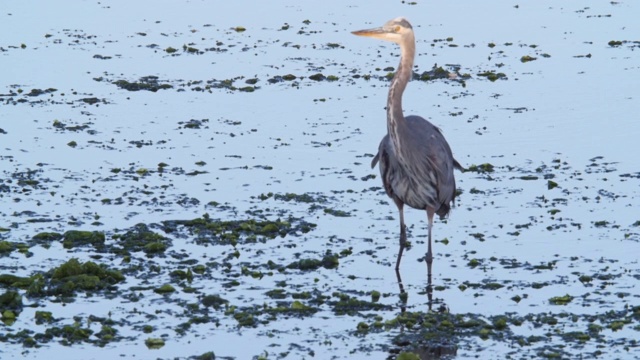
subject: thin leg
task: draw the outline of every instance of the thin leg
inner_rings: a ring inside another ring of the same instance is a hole
[[[433,219],[435,212],[433,208],[427,208],[428,224],[428,249],[426,255],[426,261],[428,269],[428,280],[431,284],[432,266],[433,259],[432,246],[432,233]]]
[[[406,292],[404,288],[401,276],[399,270],[396,270],[396,274],[399,287],[400,294],[399,294],[401,299],[405,299],[401,301],[401,313],[405,313],[406,311],[406,301],[407,297],[406,296]]]
[[[400,267],[401,258],[403,253],[403,251],[406,246],[406,228],[404,223],[403,206],[404,204],[400,201],[394,199],[398,208],[399,212],[400,222],[400,231],[399,250],[395,269],[398,271]]]

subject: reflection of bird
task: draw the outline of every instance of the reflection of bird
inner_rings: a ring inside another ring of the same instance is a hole
[[[433,223],[433,216],[437,213],[442,219],[448,214],[456,193],[455,181],[453,172],[454,168],[464,171],[462,167],[453,157],[450,147],[439,129],[424,118],[417,116],[404,117],[402,109],[402,96],[407,84],[412,77],[415,52],[415,39],[411,24],[405,19],[401,17],[389,21],[381,27],[352,32],[356,35],[370,37],[397,43],[400,47],[401,57],[398,69],[390,85],[387,104],[387,134],[380,143],[378,152],[372,162],[372,168],[379,162],[380,171],[385,190],[389,197],[393,199],[398,208],[400,217],[400,246],[395,269],[399,269],[403,251],[406,246],[406,231],[404,221],[403,208],[405,204],[413,208],[426,210],[428,219],[428,248],[426,259],[430,278],[433,258],[431,246],[431,231]]]

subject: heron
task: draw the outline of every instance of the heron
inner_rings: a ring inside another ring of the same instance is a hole
[[[399,65],[389,87],[386,111],[387,115],[387,133],[380,142],[378,151],[370,164],[373,169],[378,163],[384,190],[396,205],[399,211],[400,229],[399,248],[395,270],[399,271],[402,256],[407,240],[404,219],[404,205],[417,209],[426,210],[428,223],[428,248],[425,258],[430,279],[433,259],[432,246],[432,231],[434,214],[438,214],[442,220],[448,215],[456,195],[454,168],[464,172],[464,168],[454,158],[450,147],[439,128],[420,116],[404,116],[402,108],[402,95],[413,75],[413,66],[415,54],[415,40],[413,28],[407,19],[399,17],[389,21],[380,27],[351,32],[355,35],[369,37],[393,42],[399,45],[401,53]]]

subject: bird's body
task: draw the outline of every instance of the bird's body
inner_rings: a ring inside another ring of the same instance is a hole
[[[387,106],[387,135],[383,137],[377,154],[372,161],[372,167],[379,164],[382,181],[387,194],[397,206],[400,214],[400,247],[395,270],[399,269],[402,253],[406,245],[406,234],[403,211],[405,204],[416,209],[426,210],[428,219],[428,230],[429,240],[426,258],[430,277],[432,260],[431,239],[431,232],[433,217],[436,213],[442,218],[448,214],[456,194],[454,168],[462,170],[462,166],[454,159],[450,147],[439,129],[424,118],[417,116],[404,117],[402,109],[402,95],[413,74],[412,68],[415,55],[415,40],[413,30],[409,22],[403,18],[395,18],[379,28],[352,32],[356,35],[372,37],[395,42],[400,45],[401,57],[398,69],[390,85]]]
[[[398,153],[405,151],[401,146],[398,150],[394,145],[389,135],[384,136],[379,146],[378,152],[371,163],[373,168],[379,161],[379,168],[384,187],[388,196],[401,201],[412,208],[425,210],[431,206],[440,217],[445,217],[448,213],[455,196],[456,189],[453,168],[460,166],[452,157],[450,148],[439,129],[423,118],[418,116],[409,116],[405,118],[405,124],[398,130],[405,142],[416,143],[418,147],[412,147],[410,153],[398,157]],[[407,159],[406,163],[400,163],[399,158]],[[408,137],[416,139],[407,141]],[[454,161],[445,161],[449,159]]]

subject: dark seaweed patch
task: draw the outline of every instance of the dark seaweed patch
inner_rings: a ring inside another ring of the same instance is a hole
[[[112,246],[110,251],[122,255],[131,255],[132,252],[143,252],[148,256],[158,255],[164,253],[167,248],[171,246],[171,239],[150,230],[146,224],[138,224],[123,234],[115,234],[111,237],[117,242]]]
[[[95,231],[87,231],[69,230],[63,234],[62,238],[63,246],[66,248],[73,248],[81,246],[90,245],[99,250],[104,249],[105,237],[104,233]]]
[[[160,83],[158,76],[146,76],[141,78],[136,82],[130,82],[126,80],[118,80],[111,82],[120,88],[130,91],[137,91],[144,90],[153,92],[157,92],[158,90],[174,88],[171,84],[164,83]]]
[[[286,268],[292,269],[296,269],[304,271],[315,270],[319,269],[321,267],[328,269],[333,269],[338,267],[339,263],[339,258],[337,255],[327,252],[322,259],[301,259],[291,263]]]
[[[183,228],[195,235],[197,243],[209,243],[217,245],[230,245],[234,246],[239,243],[263,241],[277,237],[284,237],[288,235],[298,235],[311,231],[316,225],[303,220],[291,217],[286,220],[279,219],[274,221],[266,220],[249,219],[245,220],[217,220],[210,218],[207,213],[200,218],[189,220],[166,221],[162,222],[164,231],[171,233]]]

